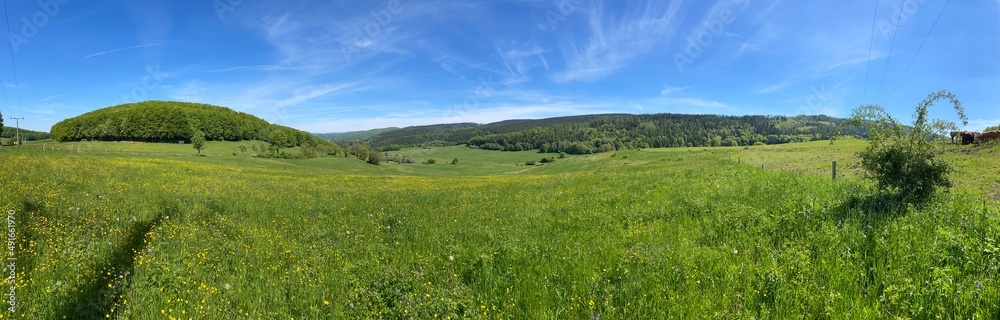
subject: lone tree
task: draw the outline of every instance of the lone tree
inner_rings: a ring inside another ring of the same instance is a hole
[[[938,188],[947,188],[952,185],[947,175],[952,169],[950,164],[937,157],[934,149],[937,141],[943,140],[947,132],[957,130],[956,125],[951,121],[928,120],[928,109],[939,100],[946,99],[950,101],[963,124],[968,125],[968,119],[960,102],[955,95],[948,91],[942,90],[931,94],[916,107],[913,123],[909,126],[905,126],[888,114],[885,109],[878,105],[865,105],[853,110],[851,118],[842,125],[856,125],[866,127],[869,132],[869,143],[866,149],[859,153],[862,168],[868,173],[868,177],[874,181],[881,192],[898,197],[905,202],[922,202],[934,194]]]
[[[196,130],[193,135],[192,140],[193,148],[197,150],[198,151],[198,155],[201,155],[201,151],[206,148],[205,147],[205,133],[200,130]]]
[[[268,136],[268,141],[269,145],[268,150],[271,151],[274,156],[278,156],[283,148],[289,148],[294,147],[294,140],[285,130],[281,129],[272,130]]]

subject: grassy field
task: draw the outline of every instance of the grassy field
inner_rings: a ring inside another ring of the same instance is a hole
[[[852,164],[853,155],[864,143],[846,141],[743,148],[692,148],[633,151],[569,157],[543,166],[524,166],[524,162],[543,158],[535,152],[503,153],[457,147],[398,151],[419,161],[433,157],[438,163],[373,166],[351,157],[302,160],[259,159],[240,154],[235,143],[209,144],[209,157],[194,157],[191,146],[89,142],[80,153],[63,144],[0,150],[5,169],[0,178],[0,209],[12,210],[17,310],[3,312],[4,317],[48,319],[205,319],[477,318],[488,319],[794,318],[997,318],[1000,314],[1000,207],[987,190],[997,187],[995,148],[951,147],[946,156],[957,162],[956,187],[921,207],[887,208],[876,201]],[[828,164],[841,161],[847,178],[830,181]]]

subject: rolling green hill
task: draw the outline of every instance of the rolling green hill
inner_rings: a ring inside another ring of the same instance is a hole
[[[271,124],[260,118],[224,107],[194,103],[163,101],[148,101],[138,103],[126,104],[100,109],[56,123],[52,128],[51,133],[52,138],[62,142],[87,140],[108,141],[173,142],[191,140],[195,131],[203,131],[207,140],[220,141],[234,141],[253,140],[272,141],[272,132],[281,131],[287,147],[296,146],[306,143],[319,144],[319,139],[308,133],[292,128]]]
[[[373,129],[364,131],[359,131],[336,133],[319,133],[313,135],[329,141],[342,140],[348,140],[367,139],[379,134],[400,129],[396,127],[390,127],[386,128]]]
[[[50,137],[49,133],[36,131],[28,130],[21,128],[19,132],[23,141],[35,141],[47,139]],[[8,126],[4,126],[0,135],[0,137],[5,138],[14,138],[18,134],[18,129],[14,127]]]
[[[739,116],[660,114],[635,115],[625,114],[606,114],[563,117],[535,120],[511,120],[482,125],[466,123],[405,128],[375,135],[366,141],[376,150],[394,150],[431,143],[440,144],[467,144],[471,147],[491,150],[514,151],[539,150],[543,152],[564,152],[574,154],[582,154],[641,148],[724,146],[744,146],[756,144],[777,144],[823,140],[829,139],[844,120],[827,116]],[[854,136],[865,137],[866,133],[862,128],[846,126],[844,134]]]

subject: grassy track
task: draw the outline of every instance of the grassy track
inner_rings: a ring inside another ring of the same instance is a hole
[[[209,157],[137,155],[126,145],[119,153],[43,151],[36,145],[0,151],[6,170],[0,178],[0,208],[16,211],[17,311],[3,315],[47,319],[249,318],[280,319],[352,318],[625,319],[648,318],[868,318],[915,317],[996,318],[1000,313],[1000,207],[983,191],[997,176],[982,177],[992,167],[968,165],[993,157],[993,149],[981,148],[953,155],[962,168],[955,174],[959,186],[922,208],[886,208],[867,195],[866,184],[852,178],[831,181],[822,168],[825,155],[846,157],[863,144],[847,142],[742,148],[645,150],[570,157],[545,166],[523,167],[524,161],[541,159],[541,154],[489,152],[462,148],[408,149],[397,153],[438,160],[438,164],[370,166],[356,159],[271,160],[231,155],[234,144],[209,145],[220,152]],[[141,145],[149,153],[171,153],[175,145]],[[93,143],[94,150],[111,144]]]

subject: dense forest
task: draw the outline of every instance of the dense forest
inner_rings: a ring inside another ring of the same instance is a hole
[[[36,131],[28,130],[21,128],[19,133],[23,141],[38,141],[42,140],[49,139],[49,133]],[[15,138],[18,133],[18,129],[14,127],[5,126],[0,133],[0,137],[5,138]]]
[[[267,142],[274,131],[283,131],[280,135],[287,136],[287,143],[282,143],[289,146],[307,143],[317,144],[321,140],[308,133],[292,128],[271,124],[264,120],[248,114],[217,106],[194,103],[159,101],[147,101],[138,103],[120,105],[97,110],[56,123],[51,130],[51,138],[61,142],[87,140],[114,141],[167,142],[190,141],[196,132],[203,132],[205,140],[222,141],[261,140]]]
[[[366,141],[372,149],[384,151],[416,146],[465,144],[473,148],[508,151],[538,150],[542,152],[565,152],[571,154],[581,154],[641,148],[726,146],[745,146],[757,144],[778,144],[830,139],[844,119],[825,116],[735,116],[668,114],[634,115],[622,114],[564,117],[536,120],[512,120],[483,125],[467,123],[404,128],[379,134]],[[845,135],[863,137],[867,136],[864,128],[848,126],[842,129]]]

